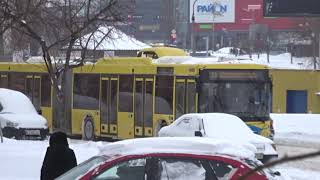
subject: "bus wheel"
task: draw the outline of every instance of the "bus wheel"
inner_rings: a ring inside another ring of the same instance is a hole
[[[159,136],[158,133],[162,127],[167,126],[167,124],[165,120],[159,120],[154,131],[154,136]]]
[[[94,125],[93,121],[91,117],[86,117],[84,121],[83,130],[83,134],[82,136],[84,140],[94,140]]]

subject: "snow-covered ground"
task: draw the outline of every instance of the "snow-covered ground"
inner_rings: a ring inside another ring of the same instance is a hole
[[[295,155],[317,151],[319,151],[320,147],[320,114],[272,114],[271,117],[274,121],[275,135],[275,143],[277,144],[277,148],[280,157],[286,155],[290,156]],[[281,165],[277,168],[281,174],[289,179],[302,180],[312,179],[315,180],[320,180],[320,157],[306,159],[302,161],[290,162],[290,163]]]
[[[24,140],[18,141],[11,139],[4,139],[4,143],[0,143],[0,180],[30,180],[39,179],[40,175],[40,170],[45,152],[48,145],[48,141],[30,141]],[[302,115],[276,114],[271,114],[274,121],[275,130],[276,132],[275,141],[279,143],[289,143],[298,141],[305,142],[304,140],[307,139],[316,145],[315,147],[320,147],[320,115],[300,114]],[[306,161],[303,163],[310,163],[305,166],[298,166],[285,164],[278,167],[277,168],[285,178],[298,180],[307,179],[320,179],[320,172],[315,170],[318,168],[313,169],[308,167],[316,166],[316,164]],[[109,142],[89,142],[78,140],[69,140],[71,148],[74,149],[78,162],[79,163],[99,153],[99,148],[108,143]],[[308,147],[306,147],[299,152],[302,153],[308,150]],[[296,164],[301,164],[301,162],[297,162]]]

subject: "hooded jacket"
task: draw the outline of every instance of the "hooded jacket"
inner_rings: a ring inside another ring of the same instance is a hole
[[[77,163],[75,155],[73,150],[69,148],[69,147],[66,134],[62,132],[56,132],[51,135],[49,142],[49,146],[47,149],[41,170],[41,180],[52,180],[56,178],[74,167],[77,166]]]

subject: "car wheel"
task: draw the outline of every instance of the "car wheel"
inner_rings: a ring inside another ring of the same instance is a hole
[[[15,137],[14,132],[11,130],[7,128],[2,128],[3,137],[10,138],[11,138]]]
[[[95,139],[94,132],[94,124],[92,118],[88,117],[84,120],[83,132],[83,136],[82,136],[84,140],[93,140]]]

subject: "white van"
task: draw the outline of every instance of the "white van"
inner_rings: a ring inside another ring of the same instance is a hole
[[[27,138],[29,137],[36,138],[45,139],[49,131],[48,130],[47,120],[43,116],[39,115],[32,103],[28,97],[22,93],[17,91],[1,88],[0,89],[0,126],[2,130],[4,137],[10,138],[14,137],[17,139]]]

